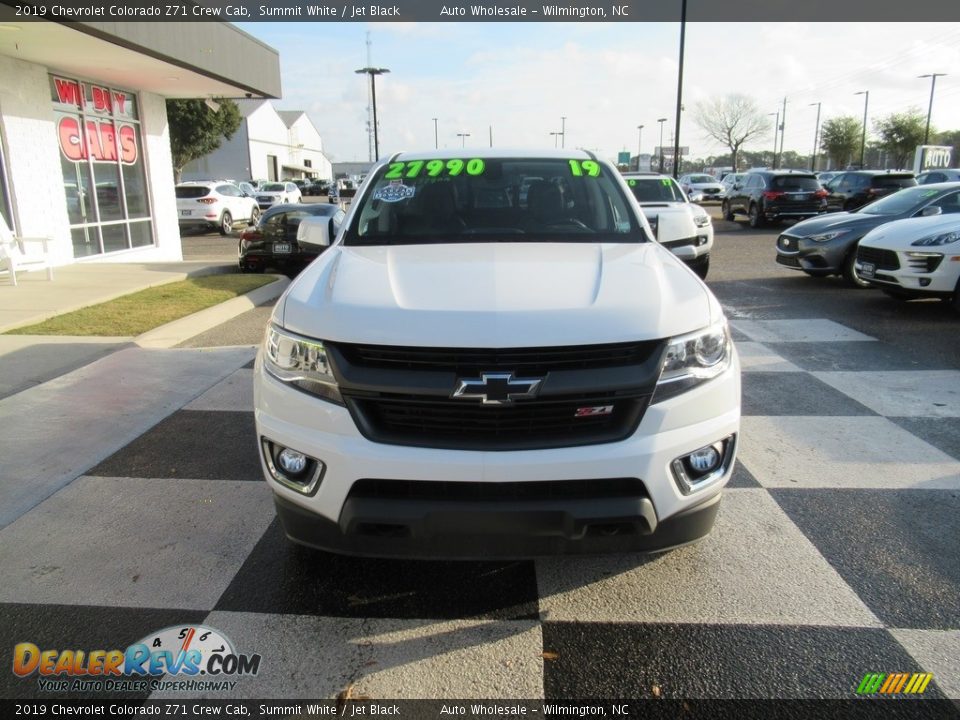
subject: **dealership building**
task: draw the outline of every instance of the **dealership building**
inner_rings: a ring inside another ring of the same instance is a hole
[[[84,22],[19,22],[0,4],[0,214],[18,236],[51,238],[50,253],[55,264],[89,261],[137,262],[182,260],[165,100],[169,98],[276,98],[281,94],[278,52],[228,23]]]

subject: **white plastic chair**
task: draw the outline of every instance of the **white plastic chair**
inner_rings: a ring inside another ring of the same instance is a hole
[[[16,237],[10,229],[4,217],[0,213],[0,271],[5,270],[9,273],[10,280],[12,285],[17,286],[17,271],[27,271],[45,269],[49,281],[53,281],[53,269],[49,252],[49,238],[36,238]]]

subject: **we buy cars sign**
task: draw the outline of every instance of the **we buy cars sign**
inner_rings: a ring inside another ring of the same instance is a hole
[[[58,118],[57,131],[61,151],[65,157],[74,162],[89,159],[98,162],[115,162],[119,159],[124,164],[135,164],[138,158],[137,132],[133,125],[115,121],[112,117],[82,119],[78,116],[68,115]],[[60,78],[53,78],[57,99],[61,105],[68,105],[78,109],[85,109],[88,114],[98,114],[116,117],[132,116],[134,112],[134,98],[128,94],[97,86]]]

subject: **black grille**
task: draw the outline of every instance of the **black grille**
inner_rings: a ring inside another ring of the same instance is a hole
[[[642,482],[635,478],[607,478],[603,479],[511,482],[482,482],[418,481],[387,479],[361,479],[354,483],[349,493],[348,498],[364,497],[383,499],[435,501],[459,501],[494,502],[590,499],[628,497],[647,497],[647,492]]]
[[[502,349],[436,348],[335,344],[346,360],[353,365],[364,367],[442,372],[451,372],[461,375],[477,374],[501,368],[520,374],[544,374],[549,371],[606,368],[643,364],[659,346],[659,341],[599,345]]]
[[[798,258],[794,256],[786,256],[777,254],[776,258],[776,262],[779,264],[790,267],[798,268],[802,267],[800,262]]]
[[[908,257],[908,265],[910,269],[920,273],[932,273],[938,268],[944,256],[936,253],[936,255],[927,255],[915,257]]]
[[[863,246],[858,246],[857,259],[860,263],[865,262],[873,263],[878,270],[895,270],[900,268],[899,260],[896,252],[889,250]]]
[[[574,446],[622,440],[636,429],[650,398],[650,394],[627,396],[607,394],[518,401],[506,406],[491,406],[468,401],[410,395],[384,395],[374,398],[347,397],[347,402],[362,431],[371,438],[388,443],[429,447],[486,450],[510,450]],[[583,414],[583,408],[611,408],[609,414]]]

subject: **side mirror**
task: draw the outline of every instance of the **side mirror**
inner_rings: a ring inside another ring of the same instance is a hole
[[[936,216],[942,214],[942,208],[938,206],[931,205],[926,207],[921,210],[920,215],[921,217]]]
[[[297,232],[297,239],[298,243],[312,245],[322,247],[327,247],[331,244],[332,238],[331,234],[332,224],[332,219],[328,217],[309,217],[303,219],[300,223]]]

